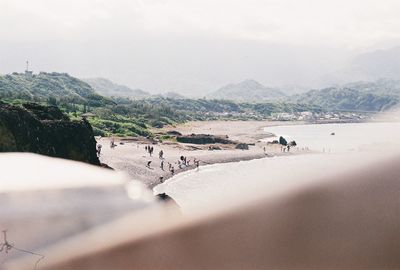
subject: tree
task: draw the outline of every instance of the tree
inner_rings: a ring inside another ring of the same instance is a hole
[[[58,103],[56,98],[52,96],[48,97],[47,101],[48,105],[55,106],[57,106],[57,102]]]

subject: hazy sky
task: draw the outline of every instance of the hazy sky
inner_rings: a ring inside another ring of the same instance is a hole
[[[23,70],[25,60],[29,58],[33,70],[67,72],[78,77],[105,77],[129,86],[157,92],[174,91],[203,93],[232,82],[238,82],[247,78],[253,78],[267,85],[286,85],[295,84],[310,85],[320,76],[340,68],[350,56],[366,51],[398,45],[400,38],[400,1],[394,0],[189,0],[0,0],[0,74]]]

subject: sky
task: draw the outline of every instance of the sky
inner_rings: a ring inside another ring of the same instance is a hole
[[[230,83],[239,82],[250,77],[268,86],[301,85],[307,87],[314,86],[320,77],[342,68],[357,54],[397,46],[400,42],[400,1],[393,0],[196,0],[21,0],[0,0],[0,74],[25,70],[25,61],[29,60],[34,71],[52,71],[67,72],[80,78],[104,77],[121,84],[154,92],[176,91],[181,93],[201,95]]]

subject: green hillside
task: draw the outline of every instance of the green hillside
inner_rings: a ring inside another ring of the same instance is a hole
[[[138,89],[132,89],[126,86],[117,84],[107,79],[103,78],[90,78],[88,79],[82,79],[87,83],[98,93],[104,96],[109,97],[122,97],[136,99],[141,99],[146,98],[151,96],[151,94],[142,90]]]
[[[326,110],[336,110],[341,111],[345,110],[360,111],[376,111],[376,112],[389,110],[398,104],[399,100],[398,96],[383,94],[375,94],[371,91],[363,90],[358,90],[346,87],[344,88],[333,87],[320,90],[312,90],[303,94],[292,96],[289,101],[297,103],[299,102],[322,107]]]
[[[28,75],[16,73],[5,75],[0,75],[0,97],[4,99],[18,99],[39,102],[48,102],[58,104],[78,104],[97,107],[112,103],[111,100],[105,98],[94,91],[91,86],[84,82],[65,73],[48,73],[42,72],[38,74]]]

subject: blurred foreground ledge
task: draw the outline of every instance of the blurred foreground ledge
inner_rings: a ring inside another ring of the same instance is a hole
[[[52,159],[30,154],[1,154],[0,164],[5,165],[5,177],[1,179],[0,197],[2,201],[0,227],[8,230],[9,241],[16,245],[45,256],[36,269],[81,270],[138,269],[142,270],[173,269],[368,269],[400,269],[400,165],[400,156],[396,155],[371,162],[365,162],[364,166],[337,175],[315,180],[315,184],[294,192],[287,192],[273,200],[260,197],[242,205],[219,211],[204,212],[188,217],[180,215],[169,206],[157,203],[152,195],[135,183],[127,186],[125,177],[114,172],[87,165],[64,160]],[[8,254],[2,254],[1,269],[16,270],[33,270],[37,258],[26,254],[17,254],[13,250]]]

